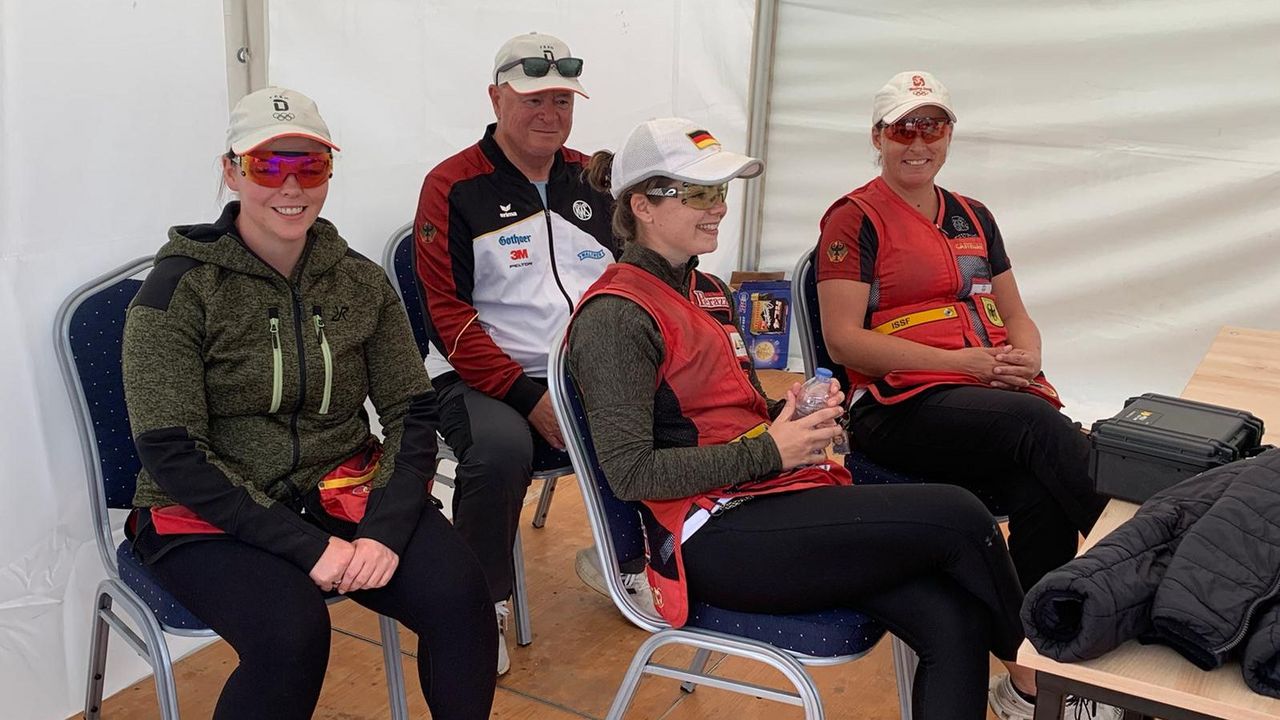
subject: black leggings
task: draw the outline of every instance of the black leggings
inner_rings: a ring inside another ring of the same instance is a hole
[[[851,433],[856,443],[874,462],[937,482],[951,483],[964,487],[993,489],[1008,504],[1010,552],[1024,589],[1028,589],[1047,573],[1072,559],[1078,549],[1078,535],[1088,533],[1104,507],[1107,499],[1096,494],[1088,471],[1090,442],[1078,425],[1041,398],[1028,393],[976,386],[952,386],[933,389],[897,404],[880,405],[865,399],[857,404],[851,414]]]
[[[1018,614],[1023,595],[1002,538],[988,510],[970,493],[954,486],[923,484],[828,487],[756,498],[713,519],[689,539],[682,548],[691,598],[727,609],[761,613],[798,613],[841,607],[858,609],[882,622],[920,655],[912,701],[915,720],[985,718],[989,652],[1011,661],[1023,636]]]
[[[304,720],[313,716],[325,675],[330,649],[330,619],[324,596],[305,571],[275,555],[231,538],[184,543],[170,548],[150,565],[156,578],[183,605],[212,628],[236,650],[240,662],[226,682],[212,717],[219,720]],[[432,717],[440,720],[488,718],[496,682],[496,624],[483,573],[474,555],[434,506],[424,511],[390,582],[381,588],[350,593],[351,600],[399,621],[419,636],[418,674]]]

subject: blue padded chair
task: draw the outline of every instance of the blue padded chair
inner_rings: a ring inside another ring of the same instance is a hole
[[[216,637],[215,633],[182,606],[158,583],[133,551],[129,540],[115,544],[107,509],[130,509],[140,463],[134,446],[125,403],[121,365],[121,349],[126,311],[154,260],[150,256],[133,261],[80,287],[63,302],[55,321],[55,347],[76,420],[84,460],[95,539],[107,576],[98,586],[94,608],[85,703],[86,720],[100,718],[110,629],[115,629],[130,646],[149,663],[154,673],[160,711],[164,720],[177,720],[179,712],[171,657],[164,633],[193,637]],[[408,718],[397,621],[380,615],[379,620],[392,718],[400,720]],[[133,621],[136,631],[126,623],[119,610]],[[331,603],[344,598],[335,595]]]
[[[390,237],[384,249],[382,265],[405,308],[421,356],[425,359],[431,350],[426,309],[417,280],[413,227],[411,223],[398,228]],[[516,636],[518,645],[526,646],[532,643],[531,621],[521,536],[517,530],[513,551],[513,607],[516,619]],[[543,528],[557,480],[572,472],[567,455],[557,453],[558,457],[535,458],[533,478],[545,481],[532,524],[536,528]],[[439,458],[457,462],[456,457],[442,437],[438,437]],[[439,473],[436,478],[448,486],[453,486],[453,478]]]
[[[805,666],[826,666],[849,662],[866,654],[885,634],[885,629],[866,615],[845,609],[786,616],[735,612],[692,601],[687,624],[679,630],[641,609],[621,585],[619,552],[643,536],[637,509],[614,496],[598,463],[584,411],[565,362],[566,353],[563,334],[552,345],[549,374],[553,405],[567,444],[586,507],[588,519],[610,597],[626,619],[653,634],[637,650],[606,717],[617,720],[625,713],[644,674],[680,680],[685,691],[692,691],[699,684],[800,706],[809,720],[824,718],[821,698]],[[761,662],[779,671],[792,683],[796,692],[788,692],[704,672],[709,656],[713,651]],[[653,654],[666,645],[684,645],[697,650],[690,668],[673,667],[653,662]],[[900,682],[899,693],[903,707],[909,707],[909,696]]]

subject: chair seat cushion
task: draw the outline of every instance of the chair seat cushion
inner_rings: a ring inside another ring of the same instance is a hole
[[[126,540],[117,549],[117,559],[121,580],[141,598],[153,612],[161,625],[166,629],[190,631],[207,630],[208,626],[193,615],[173,598],[154,578],[149,569],[132,549],[132,541]]]
[[[865,614],[847,609],[835,609],[796,615],[774,615],[737,612],[693,601],[691,605],[687,626],[734,635],[765,642],[778,648],[815,657],[832,657],[860,654],[872,648],[886,632],[883,626]]]

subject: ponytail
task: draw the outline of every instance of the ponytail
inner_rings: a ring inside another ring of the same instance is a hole
[[[652,188],[668,186],[671,182],[667,177],[652,177],[624,189],[614,202],[611,217],[611,229],[614,237],[623,245],[637,238],[637,220],[631,208],[631,196],[644,193]],[[593,154],[583,172],[585,178],[592,188],[599,192],[611,193],[613,152],[606,150],[600,150]],[[650,198],[651,202],[660,202],[662,198]]]

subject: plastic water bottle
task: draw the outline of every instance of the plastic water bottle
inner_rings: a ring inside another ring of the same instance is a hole
[[[795,418],[801,418],[827,407],[827,402],[831,392],[832,372],[826,368],[816,368],[814,376],[805,382],[801,387],[795,412]],[[833,452],[840,454],[845,454],[849,452],[847,432],[841,429],[841,433],[833,442]]]

